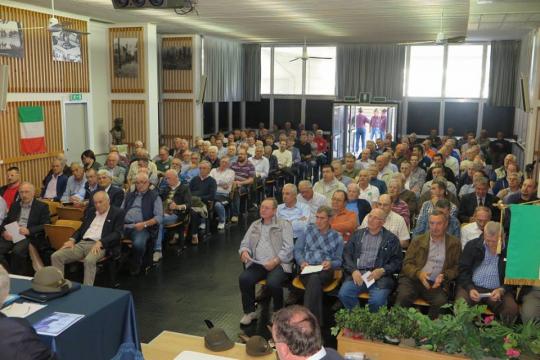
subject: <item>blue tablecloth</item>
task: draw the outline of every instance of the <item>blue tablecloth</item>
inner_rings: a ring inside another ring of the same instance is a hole
[[[82,359],[95,360],[101,359],[109,360],[116,356],[122,344],[122,349],[131,348],[137,354],[141,349],[137,329],[134,305],[131,293],[127,291],[97,287],[82,286],[81,289],[65,296],[46,303],[46,307],[26,318],[32,325],[54,312],[62,312],[80,314],[85,316],[56,337],[39,335],[43,341],[50,346],[60,360]],[[11,279],[11,293],[19,293],[30,288],[31,284],[29,280]],[[120,359],[136,359],[136,356],[125,354]]]

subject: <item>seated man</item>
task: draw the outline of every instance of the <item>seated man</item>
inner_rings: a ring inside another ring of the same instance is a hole
[[[343,175],[348,177],[353,180],[357,177],[360,170],[359,168],[356,168],[355,158],[354,154],[348,152],[345,156],[345,166],[343,170]]]
[[[474,182],[475,192],[470,194],[465,195],[461,198],[458,215],[459,220],[464,223],[471,222],[473,217],[474,211],[477,206],[484,206],[489,207],[492,212],[492,220],[499,219],[498,210],[494,205],[498,200],[494,195],[488,193],[489,185],[487,178],[477,178]]]
[[[461,229],[460,228],[460,223],[452,210],[455,209],[455,205],[454,205],[448,200],[444,198],[440,198],[434,197],[435,203],[429,202],[424,203],[423,207],[423,211],[418,219],[417,224],[413,231],[413,237],[419,236],[427,232],[429,225],[429,217],[432,212],[436,210],[443,213],[447,216],[448,220],[448,225],[447,232],[455,237],[460,238]]]
[[[311,359],[330,360],[340,360],[344,359],[333,349],[323,347],[320,326],[316,318],[310,311],[303,307],[297,305],[284,308],[273,314],[271,334],[276,346],[276,356],[282,360],[307,360]]]
[[[109,195],[110,203],[113,206],[117,207],[121,207],[125,196],[123,189],[112,184],[112,177],[109,171],[103,170],[99,170],[97,174],[98,188],[96,191],[105,191]],[[93,205],[90,199],[89,208]]]
[[[334,170],[334,177],[339,181],[345,185],[346,188],[351,181],[352,183],[352,180],[350,177],[343,175],[343,165],[341,161],[339,160],[332,160],[331,164]]]
[[[310,210],[310,216],[309,223],[315,223],[316,215],[317,210],[318,212],[319,207],[324,205],[328,206],[329,204],[325,196],[321,194],[314,192],[312,186],[311,182],[307,180],[303,180],[299,182],[298,189],[299,193],[297,197],[298,202],[303,203],[309,206]]]
[[[169,154],[169,150],[167,146],[161,146],[159,150],[158,156],[154,160],[156,165],[157,173],[158,177],[162,177],[166,171],[170,169],[171,165],[172,158]]]
[[[359,197],[360,192],[359,187],[356,183],[352,182],[347,187],[347,199],[346,208],[351,211],[355,212],[358,216],[358,224],[362,223],[364,219],[372,210],[370,204],[367,200],[361,199]]]
[[[387,192],[387,186],[385,182],[377,178],[379,172],[378,168],[376,164],[372,164],[374,165],[370,165],[367,169],[369,173],[369,177],[370,176],[368,180],[370,185],[372,185],[376,187],[379,193],[379,195],[386,194]],[[364,188],[361,183],[360,184],[361,180],[359,177],[359,184],[361,188],[361,195],[362,193],[362,189]],[[373,205],[373,202],[370,203]]]
[[[326,197],[326,198],[329,203],[332,201],[332,197],[335,191],[339,189],[340,190],[346,191],[346,188],[344,184],[335,178],[334,174],[334,170],[332,166],[328,164],[322,166],[322,179],[315,183],[313,190],[318,193]]]
[[[113,185],[120,187],[122,187],[124,183],[126,176],[126,170],[123,166],[119,166],[120,156],[118,152],[110,152],[107,157],[105,164],[101,169],[107,170],[111,174],[112,180]]]
[[[364,169],[359,171],[358,179],[359,193],[359,199],[363,199],[367,201],[371,206],[378,201],[380,194],[379,189],[374,185],[370,184],[370,175],[369,170]]]
[[[209,203],[214,200],[216,194],[217,186],[215,179],[209,176],[211,167],[210,163],[204,159],[199,165],[199,174],[190,181],[189,187],[192,197],[192,207],[190,212],[191,216],[190,223],[190,228],[192,237],[191,241],[192,245],[197,245],[199,241],[198,236],[199,227],[201,226],[202,215],[204,215],[204,211],[200,208],[207,207]]]
[[[162,201],[156,189],[150,189],[150,182],[147,174],[140,173],[135,176],[135,191],[129,192],[126,196],[122,207],[125,213],[124,224],[124,236],[132,240],[134,252],[130,272],[133,275],[137,275],[140,271],[148,240],[156,241],[158,236],[159,226],[162,220],[163,210]]]
[[[399,215],[393,211],[391,209],[392,204],[390,196],[387,194],[383,194],[379,199],[379,201],[374,208],[379,208],[383,211],[385,220],[383,226],[388,230],[397,236],[403,249],[408,247],[410,237],[410,233],[404,219]],[[366,216],[359,228],[366,228],[368,225],[368,220]]]
[[[501,254],[497,254],[498,243],[500,234],[505,239],[504,233],[499,223],[491,221],[485,225],[483,236],[467,242],[460,258],[458,284],[456,299],[464,299],[468,304],[473,305],[481,303],[485,304],[507,324],[511,324],[516,320],[518,313],[518,306],[515,300],[512,286],[504,285],[506,261],[506,247],[502,246]]]
[[[375,312],[381,307],[387,305],[387,299],[394,286],[393,274],[401,270],[402,262],[402,252],[399,240],[395,235],[383,227],[386,215],[382,209],[373,209],[367,217],[367,228],[355,231],[350,240],[346,243],[343,254],[343,266],[346,278],[339,292],[339,299],[348,310],[358,305],[358,295],[369,291],[368,305],[371,312]],[[376,281],[368,288],[361,276],[369,271],[368,279]]]
[[[444,178],[444,179],[448,180],[444,175],[444,171],[442,166],[438,164],[436,164],[429,170],[432,170],[432,177],[429,181],[425,182],[422,188],[420,195],[421,196],[429,192],[434,179]],[[455,195],[457,194],[457,190],[455,186],[452,182],[448,181],[447,182],[447,191]]]
[[[105,191],[99,191],[93,195],[93,200],[95,211],[87,212],[82,225],[62,247],[51,256],[51,264],[64,274],[64,265],[78,261],[84,260],[84,284],[91,286],[94,284],[96,269],[96,263],[105,256],[107,252],[120,245],[124,222],[124,214],[120,208],[110,205],[109,197]]]
[[[432,319],[439,317],[440,307],[448,302],[448,284],[458,276],[458,265],[461,252],[461,245],[459,239],[447,233],[448,219],[446,214],[435,210],[429,216],[429,231],[413,240],[407,250],[399,280],[397,294],[396,305],[410,308],[419,296],[430,304],[429,315]]]
[[[255,221],[251,224],[240,245],[239,252],[241,260],[245,265],[245,270],[239,275],[239,282],[242,298],[242,303],[244,315],[240,321],[241,325],[249,325],[257,316],[255,304],[255,286],[259,280],[265,279],[273,300],[274,312],[283,307],[283,293],[282,284],[287,278],[287,273],[291,273],[292,269],[293,249],[293,234],[290,222],[276,218],[277,202],[272,198],[266,198],[261,204],[259,212],[261,219]]]
[[[220,165],[218,168],[210,170],[210,176],[215,179],[217,187],[214,205],[218,218],[218,224],[217,229],[222,231],[225,227],[226,219],[227,219],[225,205],[223,204],[230,204],[230,193],[232,189],[235,178],[235,172],[229,168],[229,157],[226,155],[220,159]]]
[[[25,319],[14,317],[8,317],[0,312],[0,332],[2,335],[0,338],[0,353],[3,359],[38,360],[54,360],[56,357],[51,350],[40,338],[30,323]],[[9,275],[5,269],[0,264],[0,309],[10,292],[10,280]]]
[[[92,198],[92,196],[98,188],[97,175],[97,171],[92,168],[90,168],[85,171],[86,182],[84,188],[85,186],[85,193],[83,205],[88,205],[88,204]]]
[[[59,202],[66,189],[68,178],[63,172],[63,168],[61,160],[57,159],[52,161],[51,168],[51,172],[47,175],[43,181],[42,185],[42,190],[40,196],[40,198],[49,200]]]
[[[160,194],[163,205],[163,218],[161,222],[157,241],[154,246],[153,262],[158,262],[162,257],[162,243],[165,231],[164,226],[173,224],[184,221],[188,213],[191,206],[191,194],[188,185],[182,184],[178,178],[177,171],[173,169],[170,169],[165,172],[164,177],[166,180],[167,186],[161,189]],[[180,234],[175,234],[175,238],[180,237]],[[181,249],[183,249],[183,240],[181,244]],[[180,232],[184,232],[182,228]]]
[[[402,188],[401,181],[392,177],[388,185],[388,194],[391,198],[392,202],[392,211],[403,217],[408,228],[410,228],[410,222],[411,218],[408,204],[400,198]]]
[[[487,207],[483,206],[478,206],[475,210],[473,217],[474,221],[465,225],[461,229],[461,238],[462,250],[469,241],[470,241],[478,238],[482,236],[484,229],[485,225],[491,220],[492,216],[491,210]]]
[[[252,186],[255,176],[255,169],[252,163],[248,161],[246,149],[240,149],[238,152],[238,156],[237,161],[232,163],[231,168],[235,173],[235,184],[237,189],[234,194],[232,206],[232,215],[231,222],[234,223],[238,222],[238,217],[240,213],[240,195],[249,193],[250,184]]]
[[[0,187],[0,195],[5,201],[8,209],[12,207],[10,206],[19,199],[19,187],[21,183],[20,178],[20,172],[18,167],[13,166],[8,168],[6,175],[6,184]]]
[[[210,146],[208,150],[208,156],[207,154],[206,159],[211,165],[211,169],[213,169],[219,167],[220,164],[220,160],[218,156],[218,150],[216,146]]]
[[[255,193],[254,196],[255,201],[258,205],[262,199],[262,194],[255,190],[259,186],[263,186],[263,188],[268,177],[270,168],[269,161],[264,155],[264,149],[262,145],[257,145],[255,149],[255,154],[248,159],[253,165],[255,169],[254,190]]]
[[[278,162],[278,166],[280,173],[280,175],[285,177],[285,182],[293,182],[294,177],[294,173],[293,173],[291,168],[293,163],[292,160],[292,155],[291,151],[287,150],[287,144],[286,140],[280,140],[278,149],[273,151],[273,155],[277,158]]]
[[[337,231],[342,236],[344,241],[347,242],[352,234],[358,226],[358,218],[357,214],[353,211],[351,211],[346,208],[347,194],[344,190],[336,190],[332,197],[332,203],[333,215],[330,221],[331,228]]]
[[[0,264],[14,274],[24,275],[28,275],[27,264],[29,257],[29,251],[33,251],[30,254],[34,267],[38,268],[42,266],[38,252],[48,249],[50,246],[45,238],[44,229],[44,224],[50,224],[50,218],[49,207],[44,203],[38,200],[34,199],[35,189],[31,183],[23,182],[19,187],[19,199],[11,207],[0,228],[0,232],[2,236],[0,240]],[[17,221],[19,229],[19,234],[24,235],[25,239],[14,243],[12,235],[5,230],[5,226]],[[8,266],[6,256],[11,251],[11,266]],[[29,245],[33,246],[32,250],[29,250]]]
[[[62,196],[61,201],[63,203],[74,203],[72,204],[80,203],[84,200],[85,192],[85,186],[86,182],[84,170],[83,166],[79,163],[75,162],[71,164],[71,171],[72,175],[68,179],[66,188]]]
[[[321,323],[323,319],[323,306],[322,302],[323,288],[334,280],[334,270],[339,269],[342,263],[342,256],[344,243],[341,235],[330,227],[330,219],[334,213],[331,208],[327,206],[321,206],[317,212],[315,224],[309,224],[306,230],[300,233],[298,238],[294,247],[294,255],[296,262],[302,270],[309,265],[323,265],[323,270],[319,272],[308,274],[301,274],[300,279],[305,287],[304,304],[315,316]]]
[[[277,218],[291,222],[293,230],[293,238],[297,239],[306,231],[306,227],[309,222],[310,210],[307,205],[297,201],[297,189],[295,185],[290,183],[286,183],[282,189],[283,203],[277,206]]]

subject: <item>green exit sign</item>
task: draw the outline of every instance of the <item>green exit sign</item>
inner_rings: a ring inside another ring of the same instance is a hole
[[[72,101],[82,101],[82,93],[73,93],[69,95],[69,100]]]

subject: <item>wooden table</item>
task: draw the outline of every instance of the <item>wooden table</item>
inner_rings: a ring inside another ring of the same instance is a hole
[[[172,360],[183,351],[192,351],[243,360],[243,359],[276,360],[275,354],[270,354],[266,356],[258,357],[251,357],[246,353],[244,344],[236,343],[233,348],[222,352],[213,352],[205,348],[203,337],[167,331],[164,331],[148,344],[143,344],[142,349],[145,360]]]

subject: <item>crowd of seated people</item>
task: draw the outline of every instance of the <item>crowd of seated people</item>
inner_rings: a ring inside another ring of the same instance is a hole
[[[172,147],[161,146],[154,159],[138,140],[131,154],[120,153],[113,145],[101,167],[93,151],[87,150],[81,156],[81,163],[65,164],[65,157],[54,159],[37,196],[35,186],[21,179],[18,167],[8,168],[5,186],[0,188],[0,264],[15,273],[28,274],[49,262],[63,272],[65,264],[81,260],[84,265],[84,284],[94,284],[97,263],[123,245],[128,244],[130,274],[139,274],[148,257],[155,263],[162,259],[164,242],[183,248],[185,234],[195,246],[214,230],[224,231],[253,209],[258,209],[260,219],[252,223],[243,238],[239,253],[245,268],[239,279],[244,315],[240,323],[247,325],[256,318],[255,285],[264,278],[276,311],[283,306],[283,284],[297,275],[305,288],[304,303],[322,322],[322,288],[334,279],[335,271],[343,271],[343,282],[336,293],[344,307],[351,308],[359,304],[359,294],[368,294],[368,306],[373,312],[393,299],[398,305],[411,306],[418,297],[430,303],[429,316],[437,317],[443,304],[457,296],[471,303],[483,302],[509,323],[518,317],[514,288],[503,284],[507,236],[503,242],[503,253],[493,253],[495,238],[509,231],[509,210],[502,229],[498,227],[500,200],[507,204],[520,204],[536,200],[536,182],[521,172],[515,156],[500,150],[508,148],[502,136],[490,143],[485,130],[477,140],[471,133],[459,140],[452,136],[439,137],[435,130],[423,141],[414,135],[403,136],[397,144],[389,133],[382,138],[367,141],[358,158],[350,152],[341,159],[331,159],[328,140],[316,125],[312,132],[300,127],[296,131],[288,121],[282,129],[233,130],[230,134],[217,133],[206,140],[197,137],[191,144],[187,139],[175,138]],[[60,249],[51,252],[43,227],[51,222],[48,206],[51,202],[84,209],[82,225]],[[538,288],[525,287],[522,293],[529,303],[522,307],[523,318],[537,317]],[[14,243],[5,225],[18,221],[24,240]],[[322,272],[299,275],[307,265],[322,265]]]

